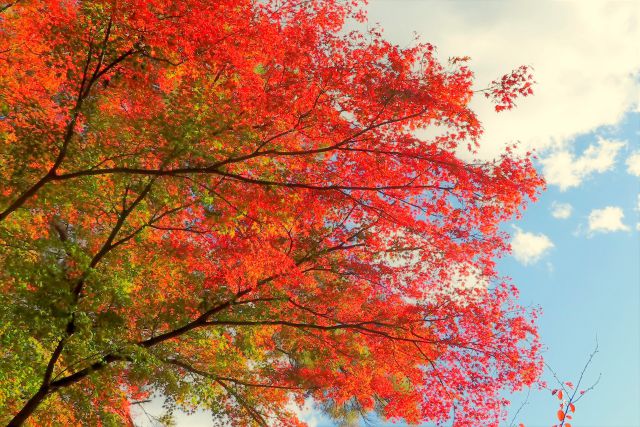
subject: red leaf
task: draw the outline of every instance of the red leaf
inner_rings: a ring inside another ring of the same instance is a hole
[[[569,409],[571,412],[575,412],[575,407],[573,403],[570,403],[569,405]]]
[[[558,410],[557,413],[557,418],[561,421],[563,421],[565,416],[564,412],[562,410]]]

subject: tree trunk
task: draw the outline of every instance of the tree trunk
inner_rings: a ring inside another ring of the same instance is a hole
[[[22,426],[24,423],[37,408],[44,400],[48,396],[49,392],[48,387],[41,387],[36,394],[33,395],[26,403],[23,407],[14,417],[7,425],[7,427],[15,427]]]

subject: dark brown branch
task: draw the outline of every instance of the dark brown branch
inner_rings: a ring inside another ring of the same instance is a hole
[[[307,189],[321,191],[333,191],[337,190],[356,191],[373,191],[388,190],[411,189],[429,189],[448,190],[453,189],[449,186],[427,185],[415,184],[416,179],[409,179],[407,182],[393,185],[372,186],[354,185],[346,185],[334,184],[322,185],[310,183],[274,181],[264,179],[252,178],[218,169],[213,166],[207,167],[193,167],[170,169],[151,169],[120,167],[88,170],[73,172],[57,175],[51,180],[60,181],[86,176],[90,176],[114,174],[122,174],[156,176],[180,176],[190,174],[210,174],[222,176],[239,181],[251,184],[280,187]]]
[[[330,325],[320,325],[311,323],[307,323],[284,321],[275,321],[265,320],[253,321],[231,320],[217,320],[203,322],[203,326],[248,326],[252,327],[259,326],[283,326],[301,329],[312,329],[328,331],[350,329],[366,334],[380,336],[394,341],[398,341],[414,343],[425,343],[432,344],[436,342],[422,338],[410,338],[394,335],[380,330],[374,329],[368,326],[389,327],[394,328],[397,326],[374,321],[367,321],[352,323],[342,323]]]
[[[204,371],[198,369],[182,361],[175,359],[166,359],[164,362],[177,366],[191,373],[217,381],[232,382],[232,383],[247,387],[264,388],[269,388],[289,390],[308,390],[308,388],[284,385],[259,383],[255,383],[228,377],[220,376]]]
[[[16,1],[0,6],[0,13],[2,13],[4,12],[19,2],[17,1]]]
[[[261,426],[268,427],[267,423],[263,416],[254,408],[243,398],[229,387],[221,380],[216,380],[216,382],[222,386],[229,394],[233,396],[240,405],[248,412],[251,417],[255,421]]]
[[[130,361],[129,357],[115,354],[108,354],[100,360],[81,370],[60,379],[51,382],[49,388],[51,393],[59,389],[73,384],[83,379],[93,372],[101,370],[110,364],[117,361]]]
[[[216,306],[207,311],[194,320],[178,328],[139,342],[138,345],[148,348],[182,335],[194,329],[204,326],[209,317],[229,307],[238,299],[250,292],[253,288],[249,288],[235,294],[234,298]]]

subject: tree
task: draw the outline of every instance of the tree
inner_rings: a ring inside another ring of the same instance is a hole
[[[357,1],[151,0],[24,0],[0,7],[0,262],[0,421],[12,425],[120,425],[130,423],[130,403],[160,391],[171,407],[204,407],[235,425],[299,425],[287,403],[311,397],[338,420],[375,410],[383,417],[411,422],[455,420],[456,425],[489,425],[504,417],[501,389],[519,389],[536,381],[542,368],[533,313],[517,305],[517,289],[497,276],[493,260],[508,250],[507,236],[499,230],[543,185],[528,157],[520,158],[509,152],[492,162],[464,162],[458,153],[475,150],[482,126],[468,104],[473,95],[473,75],[462,57],[440,65],[429,43],[402,49],[384,40],[379,29],[363,32],[345,30],[345,23],[365,20]],[[514,97],[530,93],[530,74],[521,67],[486,90],[500,109],[513,107]],[[425,127],[439,130],[436,136],[418,137]]]

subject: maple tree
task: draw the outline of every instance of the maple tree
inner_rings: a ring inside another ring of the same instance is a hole
[[[498,225],[517,214],[543,185],[528,157],[518,157],[509,151],[493,162],[467,162],[458,154],[476,149],[482,126],[468,105],[473,95],[473,74],[462,57],[441,65],[429,43],[402,48],[385,41],[379,29],[349,32],[347,23],[366,19],[358,1],[146,0],[23,0],[0,6],[0,327],[0,422],[17,425],[130,425],[130,403],[161,392],[169,407],[204,408],[235,425],[300,425],[289,404],[310,397],[335,418],[345,420],[373,410],[388,419],[441,422],[453,418],[457,426],[494,424],[504,417],[502,389],[517,390],[536,381],[542,369],[534,313],[517,305],[517,289],[497,276],[493,260],[508,250],[507,238]],[[521,68],[492,84],[484,93],[497,102],[496,110],[512,108],[515,97],[531,93],[529,70]],[[418,136],[425,127],[439,130],[436,136]]]

